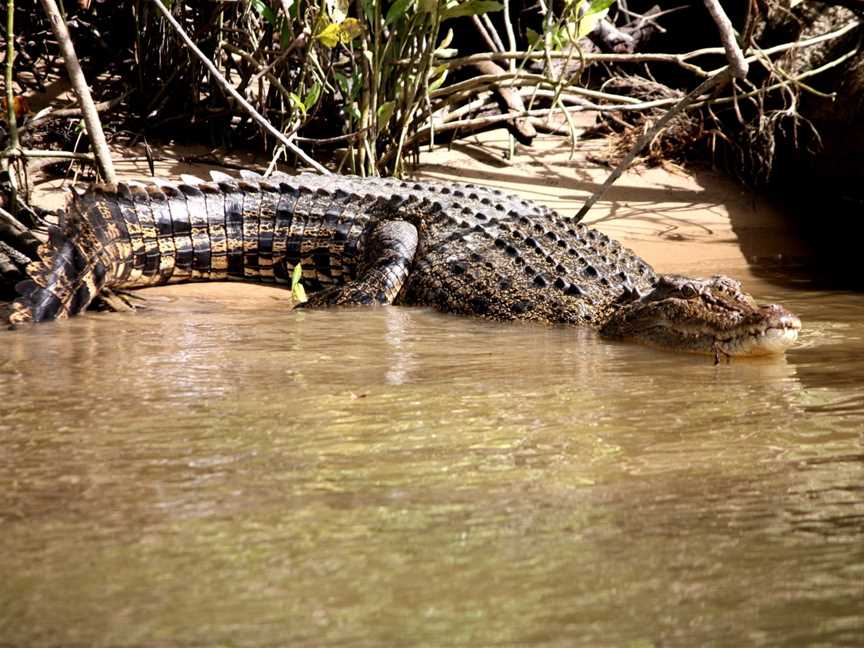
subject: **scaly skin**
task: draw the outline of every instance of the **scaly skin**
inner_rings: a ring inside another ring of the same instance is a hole
[[[707,279],[696,279],[672,275],[661,275],[649,293],[642,297],[622,300],[600,331],[604,336],[638,341],[651,345],[698,353],[712,353],[718,363],[721,355],[727,357],[781,353],[796,341],[801,321],[778,304],[759,306],[751,296],[741,290],[740,283],[727,277],[717,276]]]
[[[590,326],[609,337],[629,339],[673,349],[715,355],[754,355],[781,352],[795,341],[800,322],[780,306],[759,307],[733,280],[721,277],[705,280],[657,275],[647,263],[605,235],[532,202],[477,186],[371,178],[279,175],[266,180],[255,174],[243,172],[241,180],[215,173],[212,183],[190,178],[180,184],[101,186],[75,196],[41,255],[43,260],[30,268],[11,318],[11,323],[66,318],[83,310],[103,287],[122,289],[177,282],[232,279],[289,282],[294,266],[301,262],[311,307],[384,303],[433,306],[441,311],[492,318]]]

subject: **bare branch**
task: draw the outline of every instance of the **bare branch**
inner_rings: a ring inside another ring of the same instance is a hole
[[[475,27],[489,48],[491,52],[500,52],[499,48],[485,28],[479,17],[476,14],[471,17]]]
[[[7,0],[7,20],[6,33],[7,39],[5,75],[6,93],[7,122],[9,129],[9,144],[10,148],[14,149],[18,147],[18,133],[15,109],[15,99],[13,83],[13,67],[15,55],[14,42],[14,0]]]
[[[72,117],[81,117],[82,113],[81,108],[68,108],[54,109],[46,108],[24,124],[19,130],[20,133],[24,133],[35,126],[45,121],[50,119]],[[94,106],[97,112],[103,112],[112,108],[119,104],[132,92],[128,91],[113,99],[95,103]]]
[[[747,63],[735,37],[734,29],[729,19],[718,0],[703,0],[708,11],[718,28],[732,74],[733,78],[742,79],[746,78],[749,69]]]
[[[687,62],[693,59],[726,53],[724,47],[709,47],[680,54],[660,53],[645,53],[623,54],[583,52],[582,58],[585,62],[616,63],[645,63],[658,62],[675,64],[701,77],[711,76],[720,70],[705,70],[698,66]],[[548,57],[553,60],[567,59],[571,55],[566,52],[536,50],[526,51],[487,53],[480,53],[452,59],[436,59],[436,65],[446,65],[450,70],[466,66],[483,60],[498,61],[514,59],[519,60],[542,60]],[[839,29],[802,40],[785,43],[763,49],[761,53],[768,56],[794,49],[803,49],[840,37],[860,27],[860,21],[853,21]],[[413,64],[409,59],[398,59],[393,63],[401,65]],[[748,64],[758,60],[758,55],[750,55],[745,60]]]
[[[0,153],[0,158],[36,158],[78,160],[90,162],[98,162],[98,160],[93,154],[89,153],[53,150],[19,149],[15,150],[10,150]]]
[[[53,30],[58,41],[71,82],[81,108],[87,132],[90,138],[100,172],[105,180],[112,183],[116,181],[116,175],[111,157],[94,103],[78,60],[72,41],[65,23],[54,0],[41,0],[43,7],[51,22]]]

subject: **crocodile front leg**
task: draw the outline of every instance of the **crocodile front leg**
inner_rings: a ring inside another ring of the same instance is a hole
[[[391,221],[382,221],[375,226],[368,236],[362,256],[358,261],[359,267],[357,278],[345,284],[313,294],[304,306],[308,308],[317,308],[330,306],[353,305],[392,304],[402,288],[408,276],[418,244],[418,232],[415,226],[405,221]]]

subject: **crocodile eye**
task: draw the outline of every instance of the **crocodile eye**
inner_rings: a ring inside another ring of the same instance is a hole
[[[681,287],[680,292],[683,298],[688,299],[694,299],[698,294],[695,288],[690,285],[686,284]]]

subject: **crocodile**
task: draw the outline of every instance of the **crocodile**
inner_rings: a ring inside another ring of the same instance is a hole
[[[179,282],[235,279],[289,284],[294,268],[300,263],[304,287],[311,294],[305,308],[386,304],[430,306],[444,312],[495,319],[589,326],[608,338],[629,339],[656,346],[720,357],[781,353],[796,341],[801,321],[778,304],[760,305],[729,277],[692,278],[660,274],[637,255],[604,234],[540,204],[495,189],[469,184],[403,181],[391,178],[276,174],[266,178],[254,172],[240,172],[239,179],[214,170],[208,180],[183,175],[180,182],[124,182],[76,191],[40,250],[40,259],[28,267],[28,279],[17,286],[20,296],[13,305],[10,324],[68,318],[83,311],[104,288],[127,289]]]

